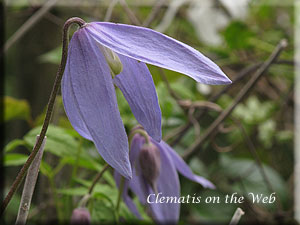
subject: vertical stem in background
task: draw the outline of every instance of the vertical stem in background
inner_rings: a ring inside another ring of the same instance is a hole
[[[46,136],[45,136],[39,151],[36,156],[28,170],[28,171],[24,185],[23,191],[20,204],[18,213],[16,221],[16,224],[20,225],[25,224],[27,219],[30,208],[31,201],[34,190],[36,183],[43,154],[46,140]],[[37,137],[36,141],[38,140],[39,136],[38,134]]]
[[[121,201],[121,199],[123,192],[125,181],[125,179],[122,175],[120,179],[120,184],[119,188],[117,201],[116,205],[116,209],[117,221],[119,224],[119,209]]]
[[[300,114],[299,116],[300,110],[300,67],[299,63],[300,57],[300,1],[298,0],[295,3],[295,54],[294,58],[296,59],[295,68],[295,85],[294,87],[295,93],[294,97],[295,101],[295,107],[294,112],[295,118],[294,151],[294,157],[295,161],[294,166],[294,180],[295,178],[294,185],[294,216],[296,220],[300,223]]]

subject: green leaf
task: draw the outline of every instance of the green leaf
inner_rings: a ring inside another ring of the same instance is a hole
[[[93,195],[96,194],[100,193],[105,195],[111,199],[115,202],[117,199],[118,193],[117,195],[118,191],[116,188],[112,188],[112,185],[105,184],[101,183],[97,183],[94,188],[93,191]],[[75,181],[84,186],[87,188],[88,188],[92,185],[92,181],[88,181],[83,179],[76,178]],[[113,187],[116,187],[114,182]]]
[[[249,28],[246,24],[240,21],[234,21],[223,31],[223,35],[226,42],[229,48],[234,49],[243,49],[251,47],[249,40],[254,34]]]
[[[60,46],[44,54],[39,57],[39,61],[45,63],[59,64],[61,60],[61,52],[62,47]]]
[[[231,185],[233,192],[235,191],[239,193],[242,193],[245,197],[249,197],[248,194],[250,192],[257,194],[271,195],[271,192],[268,187],[262,174],[259,166],[253,160],[240,158],[236,158],[234,159],[224,155],[222,155],[221,160],[221,170],[228,176],[234,179],[238,177],[242,178],[243,186],[243,190],[238,183]],[[280,174],[270,167],[266,165],[262,165],[267,178],[272,187],[281,200],[282,201],[287,201],[288,196],[288,192],[285,183]],[[266,204],[263,206],[274,208],[274,204]]]
[[[23,165],[26,161],[28,157],[28,156],[24,154],[14,153],[10,153],[8,154],[4,154],[4,166],[18,166]]]
[[[30,107],[27,101],[25,100],[19,100],[12,97],[6,96],[4,98],[4,121],[8,121],[13,119],[17,119],[30,120]]]
[[[181,99],[184,99],[195,100],[195,93],[190,86],[190,85],[187,84],[187,82],[173,82],[172,84],[171,82],[171,87],[174,92],[178,94]]]
[[[72,196],[83,196],[88,193],[88,189],[85,187],[76,187],[72,188],[68,188],[58,189],[57,192],[61,194]]]
[[[78,148],[78,144],[77,140],[70,135],[68,133],[65,129],[56,126],[50,125],[46,134],[47,138],[47,140],[45,146],[45,150],[50,152],[55,155],[61,157],[65,156],[69,156],[76,157],[77,150]],[[30,131],[25,135],[24,139],[28,145],[29,144],[32,148],[35,145],[36,141],[36,135],[40,133],[41,127],[36,127]],[[81,155],[84,157],[85,153]]]
[[[96,223],[98,224],[102,224],[115,222],[115,218],[116,219],[114,210],[115,210],[111,205],[109,201],[96,199],[89,205],[92,205],[88,208],[91,208],[91,216],[92,224]]]
[[[73,157],[65,156],[62,160],[64,163],[73,165],[77,164],[81,167],[83,167],[87,169],[93,170],[100,171],[102,167],[101,166],[100,164],[95,161],[91,159],[84,159],[80,157],[78,160]]]
[[[24,140],[18,139],[14,139],[16,140],[13,140],[10,142],[5,146],[4,151],[6,153],[12,151],[19,146],[24,146],[26,144]]]
[[[42,161],[40,165],[40,169],[41,173],[50,178],[53,176],[53,170],[51,166],[47,163],[44,161]]]

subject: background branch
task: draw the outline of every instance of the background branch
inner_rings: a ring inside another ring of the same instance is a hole
[[[257,71],[254,75],[244,87],[238,94],[231,105],[222,112],[218,117],[209,127],[202,136],[191,145],[186,151],[183,156],[183,158],[187,160],[191,158],[200,148],[200,147],[207,139],[217,128],[220,124],[222,122],[227,118],[238,104],[240,102],[244,99],[244,98],[251,90],[257,82],[268,69],[273,62],[278,58],[281,52],[287,46],[287,42],[285,39],[280,41],[273,52],[268,59]]]

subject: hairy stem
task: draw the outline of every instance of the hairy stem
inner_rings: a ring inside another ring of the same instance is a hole
[[[75,17],[67,20],[64,25],[63,30],[63,45],[61,62],[56,76],[55,81],[49,100],[47,109],[46,114],[43,125],[36,144],[33,150],[27,160],[18,174],[10,189],[1,206],[0,216],[2,215],[10,201],[20,184],[26,174],[28,169],[38,152],[45,137],[52,114],[55,101],[56,97],[58,91],[65,67],[67,59],[68,49],[68,32],[69,28],[72,24],[76,24],[80,26],[80,27],[84,25],[85,21],[80,18]]]

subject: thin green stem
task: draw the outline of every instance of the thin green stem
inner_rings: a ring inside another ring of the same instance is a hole
[[[68,30],[72,24],[76,24],[82,27],[86,22],[80,18],[74,17],[66,21],[63,28],[63,45],[61,62],[57,73],[52,91],[49,100],[47,109],[46,114],[43,125],[36,144],[33,150],[27,160],[18,174],[10,189],[1,206],[0,213],[2,217],[3,213],[20,184],[26,174],[28,169],[35,157],[38,152],[46,134],[50,121],[52,114],[55,101],[56,97],[58,91],[65,67],[67,59],[68,49]]]
[[[55,205],[56,210],[58,218],[59,221],[62,222],[64,221],[63,214],[63,210],[61,210],[60,203],[59,199],[57,195],[57,191],[54,180],[54,176],[50,177],[52,178],[49,178],[50,187],[54,197]]]
[[[77,172],[79,166],[78,163],[79,165],[80,156],[82,151],[83,139],[82,137],[79,137],[79,143],[76,155],[75,164],[73,168],[71,178],[69,182],[69,187],[72,187],[74,182],[73,181],[74,176],[78,173]]]
[[[116,210],[117,220],[119,220],[119,211],[121,200],[121,195],[122,197],[125,182],[125,178],[121,176],[119,189],[117,202],[116,206]]]
[[[105,164],[105,165],[102,169],[97,175],[94,179],[91,186],[90,187],[88,193],[85,195],[83,197],[80,201],[79,204],[80,207],[86,207],[86,205],[90,198],[94,188],[105,172],[110,166],[107,164]]]
[[[76,175],[79,167],[78,163],[79,165],[80,156],[82,151],[83,139],[82,137],[79,137],[79,142],[76,154],[76,157],[74,166],[73,166],[71,175],[67,185],[69,188],[73,187],[74,183],[74,178]],[[73,208],[72,196],[67,196],[66,201],[66,203],[68,210]]]
[[[88,194],[91,194],[94,188],[97,183],[101,178],[106,170],[110,167],[107,163],[100,172],[94,179],[92,185],[90,186]]]
[[[135,134],[139,134],[143,136],[145,139],[147,144],[149,144],[151,142],[150,139],[150,138],[146,131],[140,128],[138,128],[134,130],[130,133],[129,138],[129,143],[131,143],[132,139],[133,138]]]

